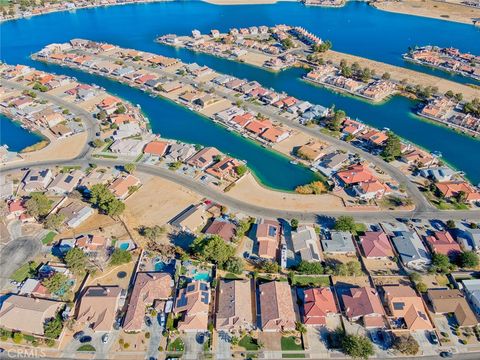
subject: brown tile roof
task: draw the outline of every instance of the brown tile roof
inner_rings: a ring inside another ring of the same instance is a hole
[[[227,221],[221,221],[215,220],[204,230],[205,234],[218,235],[223,239],[226,241],[230,241],[234,238],[235,234],[235,229],[236,229],[235,225]]]
[[[147,305],[152,304],[155,300],[168,298],[171,294],[171,283],[172,279],[169,273],[142,272],[137,273],[134,285],[128,304],[127,312],[125,316],[123,327],[125,331],[139,331],[142,329],[145,307]]]
[[[259,287],[259,295],[261,322],[262,330],[284,331],[293,330],[295,329],[296,314],[290,286],[288,282],[273,281],[261,284]]]
[[[65,303],[44,299],[33,298],[15,295],[11,295],[3,301],[0,310],[0,327],[12,330],[17,330],[25,333],[37,335],[44,335],[44,325],[45,321],[55,317],[60,308]]]
[[[174,312],[177,314],[183,313],[183,318],[179,321],[178,330],[183,330],[187,331],[192,330],[207,330],[208,324],[208,315],[210,300],[210,292],[209,283],[202,281],[194,281],[191,283],[187,284],[187,286],[179,291],[175,301]]]
[[[449,289],[445,290],[441,289],[432,289],[427,292],[429,298],[436,313],[454,313],[458,323],[461,326],[473,326],[478,324],[478,320],[461,291],[457,289]]]
[[[339,311],[330,287],[322,287],[320,288],[314,288],[305,290],[304,295],[304,323],[314,325],[325,325],[326,323],[325,317],[332,313],[338,313]]]
[[[250,329],[253,325],[252,302],[251,280],[230,280],[222,279],[219,284],[218,293],[218,302],[216,318],[216,326],[217,330],[233,330]]]
[[[113,329],[113,325],[115,318],[121,292],[121,288],[117,286],[111,286],[107,287],[101,286],[91,286],[84,291],[79,301],[76,318],[78,322],[87,324],[95,331],[110,331]]]
[[[350,294],[346,294],[342,295],[342,299],[345,307],[347,317],[350,319],[354,319],[365,316],[376,315],[380,316],[384,315],[384,309],[378,296],[377,292],[374,288],[368,287],[363,287],[359,288],[350,288]]]

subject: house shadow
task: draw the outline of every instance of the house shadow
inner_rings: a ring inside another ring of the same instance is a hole
[[[180,232],[169,233],[168,238],[172,244],[173,244],[180,247],[186,251],[190,248],[189,247],[195,239],[195,235],[184,231],[180,231]]]

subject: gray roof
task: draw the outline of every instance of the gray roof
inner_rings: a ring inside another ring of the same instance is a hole
[[[356,250],[354,245],[352,236],[349,232],[337,231],[331,231],[331,240],[325,239],[321,241],[324,252],[355,252]]]
[[[319,261],[321,260],[319,252],[317,236],[313,227],[309,226],[300,226],[297,230],[292,232],[292,240],[294,251],[300,253],[302,260],[309,261]]]
[[[427,263],[430,263],[430,256],[426,249],[422,243],[417,233],[408,231],[402,231],[397,233],[395,237],[391,238],[400,256],[402,262],[406,265],[411,262],[418,260],[422,260]]]

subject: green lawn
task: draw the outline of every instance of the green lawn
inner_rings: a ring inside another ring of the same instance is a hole
[[[50,245],[56,235],[56,233],[52,231],[47,234],[46,235],[42,240],[42,244],[45,245]]]
[[[256,351],[260,348],[259,347],[257,343],[257,340],[248,335],[246,335],[240,340],[238,344],[239,346],[244,348],[248,351]]]
[[[281,347],[282,351],[302,351],[304,350],[302,345],[297,345],[295,342],[295,337],[291,336],[287,337],[282,337],[281,342]],[[282,354],[283,359],[284,358],[305,358],[305,354]]]
[[[19,268],[11,275],[11,279],[18,282],[21,282],[28,278],[30,273],[31,268],[30,264],[28,263],[26,263]],[[31,267],[36,267],[38,265],[34,264],[35,265]]]
[[[298,286],[302,287],[307,286],[316,286],[314,287],[322,286],[327,287],[325,286],[330,286],[330,280],[328,276],[315,276],[299,275],[295,275],[292,280],[292,286]]]
[[[80,346],[77,350],[78,351],[86,351],[90,352],[92,351],[96,351],[95,347],[90,344],[84,344]]]
[[[174,341],[168,344],[168,351],[177,352],[183,352],[184,350],[184,345],[183,340],[179,337],[177,337]]]

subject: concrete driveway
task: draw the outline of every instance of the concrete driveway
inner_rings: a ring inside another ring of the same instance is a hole
[[[190,332],[183,334],[182,338],[184,342],[185,349],[184,356],[185,359],[197,359],[203,352],[203,345],[206,337],[203,332]]]
[[[231,353],[231,335],[228,333],[223,331],[219,331],[221,332],[216,333],[217,341],[216,340],[217,347],[214,351],[216,356],[216,359],[231,359],[232,354]]]
[[[155,318],[151,318],[152,324],[149,329],[150,335],[150,339],[148,348],[146,356],[147,359],[154,358],[156,359],[159,358],[160,353],[157,348],[159,347],[163,336],[162,334],[164,329],[160,324],[160,313]]]

